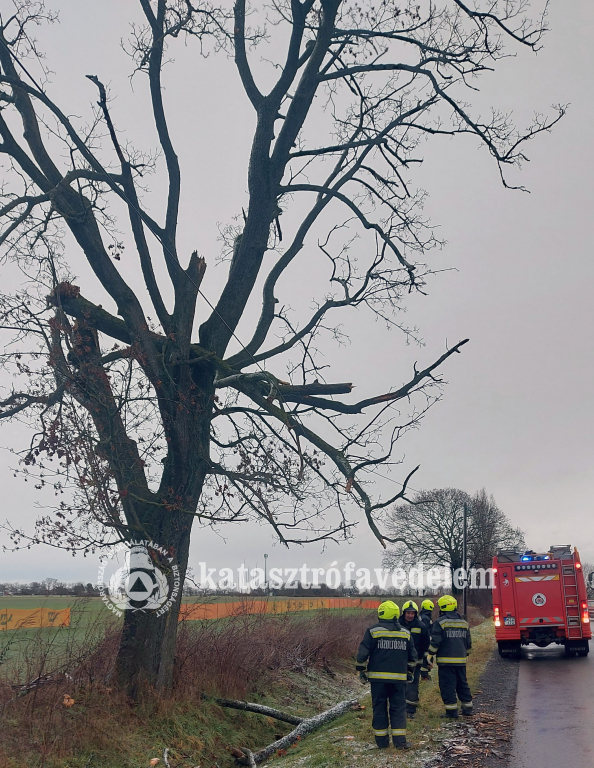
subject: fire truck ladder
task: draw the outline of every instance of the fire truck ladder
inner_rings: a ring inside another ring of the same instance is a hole
[[[582,638],[582,633],[580,618],[579,604],[575,566],[573,561],[566,563],[561,560],[561,574],[564,602],[567,620],[567,638]]]

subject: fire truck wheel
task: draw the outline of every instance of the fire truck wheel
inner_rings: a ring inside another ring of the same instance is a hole
[[[583,640],[579,641],[565,641],[565,655],[569,657],[586,657],[589,652],[589,644],[587,640]]]
[[[498,643],[499,655],[503,658],[514,660],[519,660],[521,657],[521,643],[514,641],[499,641]]]

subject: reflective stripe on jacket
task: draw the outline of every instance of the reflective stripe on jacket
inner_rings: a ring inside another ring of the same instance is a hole
[[[437,664],[460,665],[465,665],[467,658],[471,651],[471,636],[468,622],[461,617],[457,611],[450,611],[442,614],[432,627],[431,640],[428,652],[435,655]]]
[[[387,681],[407,681],[407,670],[413,671],[417,661],[417,654],[414,642],[409,631],[401,627],[398,621],[390,621],[380,620],[373,626],[368,628],[360,645],[357,656],[357,670],[364,669],[367,661],[367,675],[370,680]]]

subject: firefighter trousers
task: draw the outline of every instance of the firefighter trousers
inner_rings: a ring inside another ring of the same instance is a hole
[[[406,712],[414,715],[419,704],[419,684],[421,669],[419,663],[415,667],[414,674],[412,682],[408,683],[406,687]]]
[[[373,715],[372,726],[377,746],[381,748],[389,747],[390,726],[394,745],[406,743],[406,681],[385,682],[371,681],[371,690]]]
[[[440,692],[446,711],[446,715],[453,717],[458,717],[458,699],[460,699],[463,714],[468,714],[472,712],[473,706],[471,692],[467,681],[466,670],[466,665],[458,665],[440,664],[438,667],[438,676]]]

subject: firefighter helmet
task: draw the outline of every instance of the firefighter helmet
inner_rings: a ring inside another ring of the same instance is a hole
[[[434,608],[434,604],[431,600],[427,599],[423,601],[421,605],[422,609],[432,611]]]
[[[398,619],[400,615],[400,610],[398,606],[392,601],[389,600],[382,602],[378,608],[378,615],[379,619],[390,620],[394,619]]]
[[[451,611],[456,610],[457,606],[457,600],[450,595],[445,595],[440,597],[438,601],[438,605],[441,611]]]
[[[404,603],[402,607],[402,612],[409,611],[414,611],[418,613],[418,607],[417,605],[414,601],[410,600]]]

